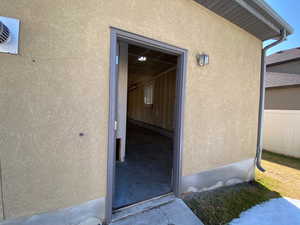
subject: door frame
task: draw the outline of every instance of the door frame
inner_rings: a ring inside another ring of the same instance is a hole
[[[187,50],[139,35],[128,32],[110,26],[110,60],[109,83],[109,109],[108,132],[107,161],[107,182],[106,189],[105,212],[105,223],[108,224],[112,221],[112,207],[114,190],[115,176],[116,133],[116,128],[115,130],[117,116],[118,78],[118,61],[119,57],[118,53],[119,45],[119,41],[123,41],[128,43],[145,47],[178,56],[176,80],[176,89],[175,112],[174,119],[175,123],[174,134],[174,144],[173,163],[172,190],[176,197],[179,197],[181,193],[182,165],[183,137],[184,113],[185,87],[187,64]]]

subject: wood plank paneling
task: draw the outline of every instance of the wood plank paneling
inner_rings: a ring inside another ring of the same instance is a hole
[[[129,90],[128,95],[128,118],[136,120],[169,130],[174,130],[174,124],[173,120],[174,114],[175,94],[176,74],[176,69],[172,70],[167,72],[162,75],[159,75],[155,78],[150,81],[141,82],[137,85],[135,89]],[[144,105],[144,87],[152,82],[154,86],[153,95],[153,105]]]

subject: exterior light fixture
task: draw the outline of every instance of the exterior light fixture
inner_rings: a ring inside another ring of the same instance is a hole
[[[207,54],[201,53],[203,54],[197,54],[196,58],[199,66],[205,66],[205,65],[209,64],[209,56]]]
[[[20,21],[17,19],[5,17],[0,17],[0,53],[18,54],[19,38],[19,29]]]
[[[138,59],[139,60],[137,61],[144,62],[148,59],[147,58],[146,56],[139,56]]]

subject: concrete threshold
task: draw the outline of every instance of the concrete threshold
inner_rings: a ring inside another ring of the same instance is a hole
[[[164,196],[146,201],[140,204],[125,208],[114,212],[112,225],[204,225],[193,213],[185,204],[182,200],[177,198],[173,195]]]
[[[136,214],[144,212],[160,206],[168,203],[174,200],[175,200],[175,198],[174,194],[170,193],[171,194],[168,194],[160,196],[147,200],[128,206],[114,211],[113,214],[112,221],[115,222],[128,217],[136,215]]]

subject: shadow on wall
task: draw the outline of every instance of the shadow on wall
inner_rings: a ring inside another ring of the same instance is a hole
[[[275,153],[265,150],[263,150],[262,157],[262,159],[268,161],[279,164],[289,167],[299,170],[300,170],[300,158],[290,157],[292,156],[287,156]]]

